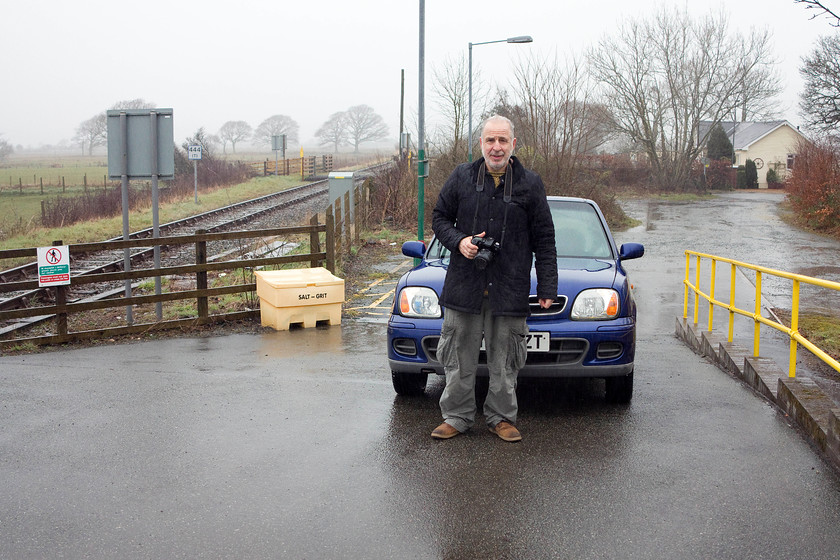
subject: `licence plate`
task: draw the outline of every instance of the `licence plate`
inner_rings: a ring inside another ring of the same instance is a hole
[[[550,348],[550,332],[531,332],[526,335],[527,341],[527,348],[528,352],[549,352]],[[484,341],[482,338],[481,350],[486,350]]]
[[[530,332],[527,336],[527,350],[530,352],[548,352],[550,349],[550,332]]]

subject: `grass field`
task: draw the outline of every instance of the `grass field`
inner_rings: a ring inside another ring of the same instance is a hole
[[[0,250],[45,246],[58,239],[68,244],[99,241],[122,235],[122,216],[115,216],[58,228],[45,228],[40,225],[42,200],[48,200],[58,196],[77,196],[85,192],[84,177],[88,173],[88,192],[103,188],[102,176],[107,175],[106,158],[102,155],[89,157],[9,157],[0,168],[0,177],[21,174],[23,187],[17,183],[18,179],[12,179],[12,186],[0,184]],[[191,194],[183,199],[160,204],[160,224],[173,220],[286,189],[302,183],[299,176],[269,176],[254,178],[242,184],[203,191],[199,180],[199,204],[195,204]],[[135,231],[152,226],[151,207],[130,212],[130,230]],[[336,168],[346,169],[367,165],[379,159],[376,155],[368,154],[343,158]],[[65,188],[56,179],[50,184],[45,177],[49,172],[54,178],[59,173],[65,173]],[[22,263],[0,260],[0,269],[5,269]],[[44,175],[43,195],[39,179],[33,184],[31,178]],[[75,174],[77,184],[71,186],[70,170]],[[119,187],[119,182],[108,181],[109,188]],[[95,185],[90,178],[94,174],[100,177]],[[132,188],[143,184],[139,181],[132,181]]]
[[[56,239],[68,244],[99,241],[122,235],[122,216],[117,216],[84,222],[60,228],[44,228],[39,226],[41,195],[14,195],[7,193],[0,194],[0,250],[44,246],[49,245]],[[161,224],[177,219],[286,189],[301,184],[300,177],[269,176],[254,178],[243,184],[219,188],[212,191],[199,192],[199,203],[195,204],[192,196],[179,200],[161,204],[159,210],[159,218]],[[130,212],[129,220],[131,232],[152,226],[152,216],[151,207]],[[21,264],[21,260],[12,264],[11,259],[0,260],[0,270]]]
[[[86,181],[89,187],[97,186],[102,187],[104,179],[107,174],[107,157],[100,156],[86,156],[53,158],[42,156],[33,157],[13,156],[6,159],[0,167],[0,194],[22,189],[26,192],[34,189],[39,192],[42,181],[45,188],[49,187],[74,186],[84,186]]]

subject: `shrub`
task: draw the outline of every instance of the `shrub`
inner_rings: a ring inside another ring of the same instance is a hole
[[[705,172],[705,183],[708,189],[729,189],[733,188],[735,177],[735,173],[729,161],[725,160],[711,160],[705,170],[700,167],[700,173]]]
[[[745,188],[754,189],[758,189],[758,180],[757,169],[755,163],[752,159],[747,159],[745,163]]]
[[[797,144],[796,164],[787,182],[787,188],[791,205],[796,214],[810,226],[818,230],[835,230],[840,228],[840,154],[837,146],[828,139],[821,139],[813,142],[802,140]]]
[[[770,167],[766,174],[766,179],[769,188],[773,189],[782,188],[783,185],[781,180],[780,180],[776,171],[773,167]]]
[[[720,160],[725,159],[731,162],[733,154],[733,146],[719,122],[710,133],[707,145],[707,155],[710,160]]]
[[[746,188],[747,182],[746,169],[744,165],[740,165],[737,169],[737,173],[736,188],[741,189]]]

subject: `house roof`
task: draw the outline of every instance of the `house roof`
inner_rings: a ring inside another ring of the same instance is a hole
[[[798,129],[785,120],[776,120],[778,121],[756,122],[743,122],[723,121],[720,123],[728,137],[732,140],[734,128],[734,148],[737,150],[748,150],[751,145],[781,127],[786,126],[801,134]],[[701,121],[698,133],[700,138],[705,138],[712,124],[712,121]]]

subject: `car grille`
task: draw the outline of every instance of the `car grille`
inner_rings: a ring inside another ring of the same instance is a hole
[[[526,365],[551,364],[563,365],[581,362],[588,349],[588,343],[585,339],[567,338],[552,338],[550,342],[550,350],[546,352],[528,352]],[[430,336],[423,339],[422,346],[429,359],[438,362],[436,353],[439,337],[435,336]],[[486,365],[487,361],[486,351],[481,351],[479,357],[479,365]]]
[[[531,314],[543,316],[548,315],[556,315],[561,313],[565,310],[567,303],[567,297],[559,294],[549,309],[544,309],[539,306],[539,298],[535,295],[531,295],[529,298],[529,303]]]

